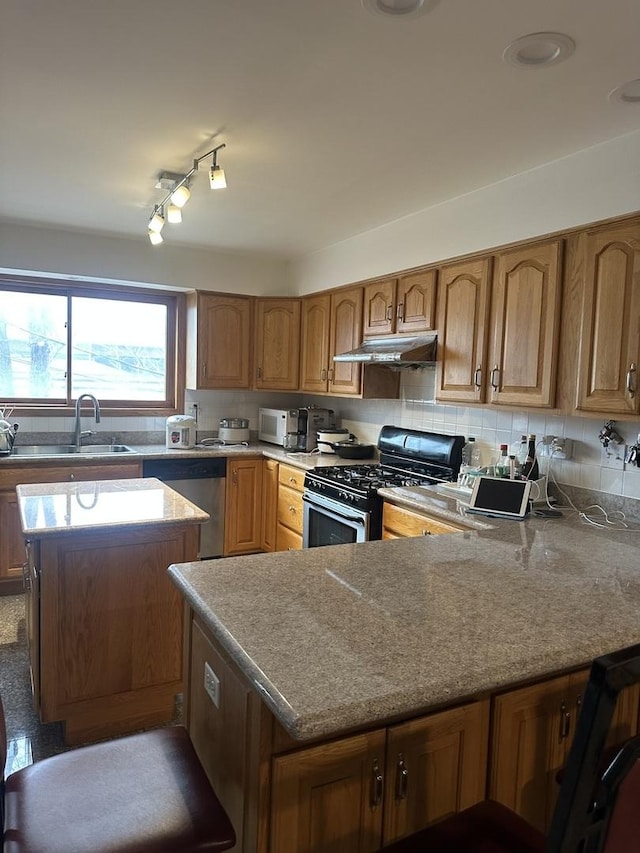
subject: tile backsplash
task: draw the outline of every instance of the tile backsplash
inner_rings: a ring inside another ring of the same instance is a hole
[[[192,413],[192,404],[198,405],[198,429],[206,433],[217,432],[219,420],[224,417],[249,417],[251,431],[257,431],[259,406],[285,407],[315,404],[334,408],[341,424],[356,434],[361,441],[376,443],[382,424],[392,424],[430,431],[475,437],[482,454],[483,464],[489,464],[498,456],[500,444],[515,442],[522,434],[535,433],[539,442],[545,434],[568,438],[573,442],[572,457],[567,460],[540,458],[541,470],[546,473],[551,467],[551,475],[561,484],[623,496],[640,499],[640,468],[628,465],[622,470],[602,466],[602,446],[597,435],[609,416],[603,415],[601,419],[551,415],[544,412],[527,412],[484,406],[443,405],[434,402],[435,371],[431,368],[402,371],[400,400],[366,400],[268,392],[218,391],[186,391],[185,412]],[[164,434],[165,418],[119,417],[103,416],[99,429],[101,433],[117,436],[126,433],[128,442],[134,442],[131,432]],[[21,432],[73,432],[74,418],[19,418]],[[640,432],[640,422],[620,421],[615,426],[627,444],[634,444]],[[96,428],[88,415],[83,420],[83,429]],[[142,434],[139,443],[145,443]]]

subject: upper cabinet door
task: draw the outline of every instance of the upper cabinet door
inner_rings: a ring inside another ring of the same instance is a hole
[[[250,389],[250,338],[252,298],[199,292],[187,296],[187,387],[207,389],[231,388]]]
[[[436,269],[401,276],[398,280],[396,295],[396,332],[404,334],[431,330],[435,329],[436,311]]]
[[[323,393],[327,391],[328,385],[329,357],[330,297],[327,293],[313,296],[305,297],[302,302],[302,343],[300,387],[302,391],[314,393]]]
[[[254,388],[261,390],[298,390],[299,377],[300,323],[300,300],[291,298],[268,298],[256,300],[256,346]]]
[[[364,291],[363,336],[379,336],[393,333],[395,329],[395,308],[396,278],[373,282],[365,286]]]
[[[640,222],[636,222],[588,232],[585,241],[585,279],[578,386],[577,409],[613,413],[637,413],[640,409],[638,374],[638,365],[640,357]]]
[[[486,385],[486,356],[490,285],[492,258],[483,258],[463,262],[444,267],[440,270],[438,329],[438,380],[436,396],[438,400],[464,402],[484,402]]]
[[[490,402],[503,405],[520,405],[536,407],[550,407],[554,405],[555,396],[561,287],[560,282],[562,245],[560,241],[552,241],[503,252],[496,256],[492,297],[492,340],[488,365]]]
[[[357,363],[332,361],[333,355],[349,351],[361,345],[362,333],[363,287],[355,287],[335,292],[331,296],[331,317],[329,358],[330,362],[329,375],[329,391],[336,394],[359,395],[361,391],[361,365]]]

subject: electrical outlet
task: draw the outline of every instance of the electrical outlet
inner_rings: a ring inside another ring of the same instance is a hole
[[[570,459],[572,455],[573,444],[571,439],[558,436],[548,435],[543,436],[539,451],[540,457],[548,457],[557,460],[563,460]]]
[[[204,684],[205,690],[211,699],[215,706],[219,708],[220,704],[220,681],[211,668],[208,663],[205,662],[204,667]]]
[[[620,470],[624,470],[625,462],[626,446],[623,444],[617,444],[610,442],[608,446],[602,448],[601,463],[602,467]]]

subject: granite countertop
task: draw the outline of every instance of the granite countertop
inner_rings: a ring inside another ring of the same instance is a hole
[[[566,514],[561,520],[531,518],[524,522],[490,519],[491,525],[457,534],[401,539],[175,565],[168,570],[188,602],[250,681],[287,731],[299,741],[332,735],[390,720],[416,716],[428,709],[499,690],[519,682],[586,665],[597,655],[640,641],[640,576],[638,554],[640,527],[621,532],[595,529]]]
[[[112,528],[120,529],[153,524],[194,524],[209,520],[209,515],[156,478],[116,479],[116,480],[18,485],[16,490],[23,534],[27,537],[38,538],[64,533]]]

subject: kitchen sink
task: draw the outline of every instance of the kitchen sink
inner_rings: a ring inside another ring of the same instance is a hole
[[[74,445],[21,445],[15,444],[11,456],[63,456],[75,454],[76,455],[104,455],[114,453],[136,453],[131,448],[125,445],[119,444],[84,445],[79,448]]]

